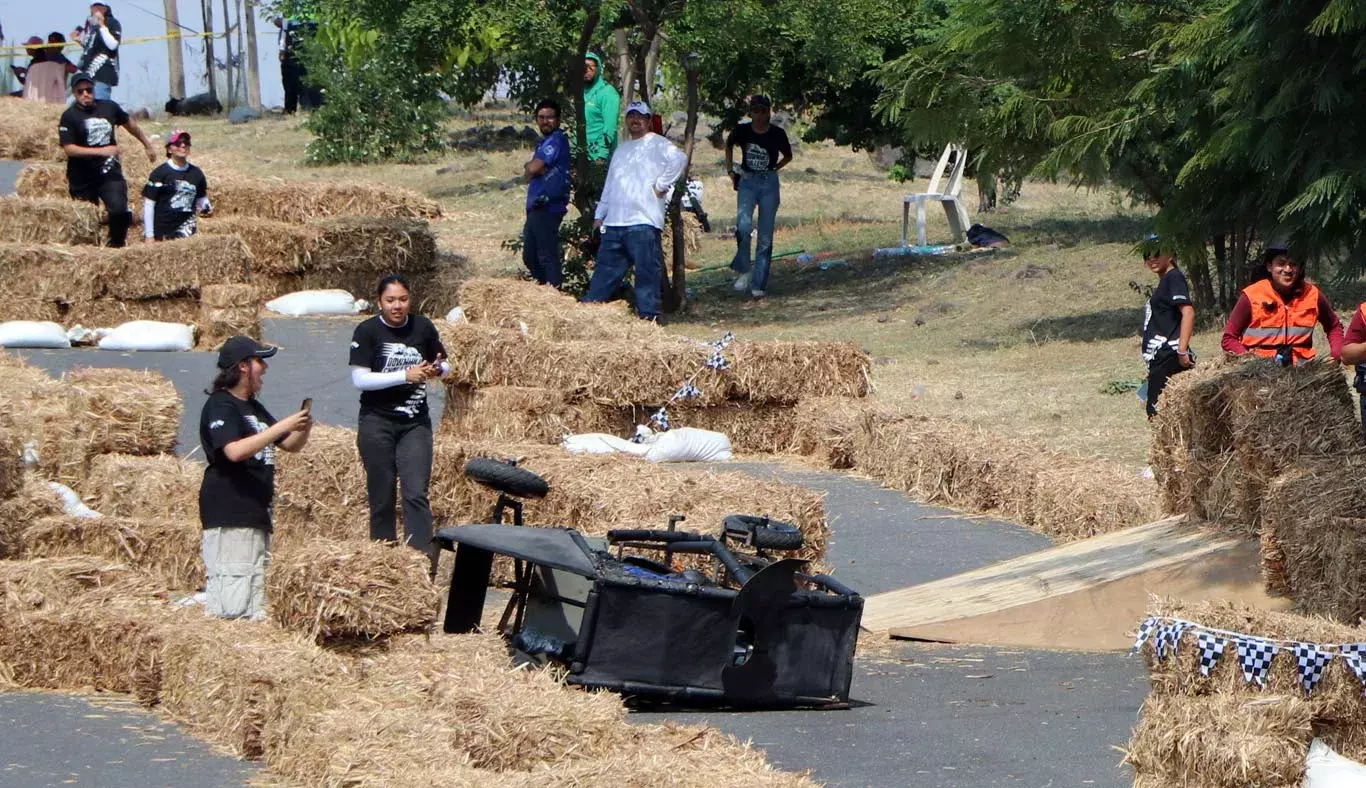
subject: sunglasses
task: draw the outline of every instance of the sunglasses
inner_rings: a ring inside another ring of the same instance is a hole
[[[172,142],[168,143],[168,147],[190,147],[191,143],[184,141],[179,142]]]
[[[75,95],[93,94],[94,92],[93,88],[89,87],[82,87],[74,89]]]

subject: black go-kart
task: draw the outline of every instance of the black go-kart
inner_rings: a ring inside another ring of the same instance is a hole
[[[449,633],[473,632],[480,624],[496,555],[513,558],[512,594],[498,626],[513,647],[531,658],[564,665],[568,683],[652,699],[739,706],[847,707],[863,597],[827,575],[807,573],[805,560],[772,557],[771,552],[798,549],[803,541],[796,527],[763,517],[736,515],[726,516],[719,536],[674,529],[679,517],[670,518],[668,530],[612,530],[605,539],[587,537],[569,528],[523,527],[521,497],[543,497],[550,488],[541,477],[516,465],[481,458],[469,461],[466,474],[499,492],[492,523],[442,528],[434,538],[442,548],[457,551],[443,630]],[[691,569],[677,569],[675,557],[700,556]],[[509,507],[515,523],[501,522]]]

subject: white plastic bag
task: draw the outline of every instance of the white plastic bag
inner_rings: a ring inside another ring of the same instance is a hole
[[[1312,743],[1306,759],[1306,776],[1301,788],[1361,788],[1366,785],[1366,766],[1336,753],[1321,740],[1316,738]]]
[[[585,454],[609,454],[618,452],[643,455],[648,451],[648,447],[613,435],[600,433],[588,433],[566,436],[561,443],[562,447],[572,454],[580,455]]]
[[[455,306],[445,315],[445,320],[452,323],[461,324],[470,322],[461,306]]]
[[[683,427],[657,434],[647,439],[645,458],[653,462],[723,461],[732,459],[733,453],[730,439],[722,433],[694,428]]]
[[[71,344],[64,329],[58,323],[43,321],[7,321],[0,324],[0,347],[29,348],[69,348]]]
[[[361,311],[363,302],[358,302],[348,291],[337,289],[300,291],[281,296],[266,303],[266,308],[275,313],[290,316],[300,316],[318,314],[354,314]]]
[[[66,515],[82,519],[102,519],[102,515],[86,506],[77,494],[69,488],[59,483],[48,481],[47,486],[58,494],[62,501],[64,511]]]
[[[98,346],[102,350],[125,351],[188,351],[194,349],[194,326],[190,325],[155,321],[132,321],[122,324],[100,339]]]

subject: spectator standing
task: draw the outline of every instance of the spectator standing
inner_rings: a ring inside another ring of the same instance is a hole
[[[615,88],[603,77],[601,56],[591,52],[586,55],[584,76],[585,130],[589,162],[606,162],[610,159],[618,144],[618,127],[621,98]]]
[[[209,215],[213,210],[207,195],[207,180],[202,170],[188,161],[192,138],[186,130],[175,130],[168,138],[166,146],[168,160],[153,170],[143,188],[143,227],[145,240],[163,241],[191,237],[197,230],[196,214]]]
[[[570,155],[568,137],[559,127],[560,107],[555,101],[547,99],[537,105],[535,119],[543,138],[538,145],[532,158],[524,167],[524,177],[529,184],[526,205],[526,220],[523,230],[523,263],[537,283],[560,287],[562,283],[562,259],[559,238],[559,228],[566,214],[570,193]]]
[[[101,100],[112,100],[112,88],[118,85],[118,53],[122,33],[121,24],[112,14],[110,6],[102,1],[90,4],[90,14],[85,25],[73,34],[84,48],[78,66],[79,71],[91,76],[95,85],[95,98]]]
[[[54,62],[61,64],[67,75],[73,74],[79,70],[76,65],[67,58],[61,49],[67,44],[67,39],[62,33],[53,31],[48,35],[47,42],[50,46],[46,51],[45,61]]]
[[[1142,356],[1148,366],[1145,408],[1149,419],[1155,415],[1158,401],[1169,378],[1194,366],[1195,358],[1189,347],[1194,329],[1195,313],[1186,276],[1176,265],[1174,256],[1158,249],[1158,236],[1150,236],[1143,248],[1144,263],[1160,280],[1145,306],[1142,333]]]
[[[301,104],[306,109],[314,109],[321,104],[321,92],[306,85],[307,70],[302,59],[305,42],[316,30],[316,23],[306,19],[275,17],[275,24],[279,29],[277,40],[284,96],[284,113],[294,114]]]
[[[1355,312],[1346,331],[1341,357],[1342,363],[1355,365],[1355,376],[1353,386],[1359,394],[1361,418],[1364,432],[1366,429],[1366,302],[1362,302]]]
[[[763,298],[766,292],[772,258],[773,238],[777,210],[780,204],[780,188],[778,171],[792,161],[791,142],[783,129],[771,124],[771,100],[760,93],[751,97],[749,104],[750,123],[738,125],[727,138],[725,148],[725,166],[737,191],[736,252],[730,267],[740,274],[733,285],[738,292],[748,290],[753,298]],[[758,211],[758,235],[751,264],[750,244],[756,206]],[[735,147],[741,148],[742,158],[738,163],[732,158]]]
[[[603,302],[613,297],[630,269],[634,269],[635,308],[642,319],[657,320],[661,307],[662,259],[661,234],[664,221],[665,201],[670,189],[682,176],[687,163],[687,155],[662,136],[650,131],[651,110],[646,103],[637,101],[628,106],[626,114],[628,138],[620,144],[611,159],[603,194],[595,213],[595,228],[602,230],[602,238],[588,292],[583,301]]]
[[[86,74],[78,73],[72,78],[71,87],[76,101],[64,111],[59,120],[59,141],[67,157],[67,172],[69,191],[72,198],[93,203],[103,202],[109,217],[109,246],[124,247],[132,216],[128,205],[127,188],[119,158],[119,149],[115,136],[115,127],[122,126],[144,145],[149,161],[155,162],[155,150],[134,119],[115,102],[94,98],[95,82]]]
[[[371,539],[397,541],[395,484],[401,485],[406,543],[430,556],[432,576],[436,570],[437,548],[432,542],[432,521],[428,493],[433,457],[433,436],[427,401],[426,381],[449,373],[450,367],[444,360],[445,350],[435,327],[428,318],[411,313],[411,291],[407,280],[397,274],[382,279],[377,290],[379,314],[359,324],[353,333],[349,361],[353,384],[361,391],[357,445],[366,474]]]
[[[199,435],[207,462],[199,494],[200,519],[203,527],[202,554],[207,572],[206,601],[208,613],[224,618],[264,618],[264,581],[273,527],[272,518],[276,448],[299,452],[307,442],[312,424],[310,412],[305,408],[278,422],[258,400],[267,366],[266,359],[274,356],[279,349],[261,344],[247,336],[235,336],[223,343],[217,361],[218,372],[201,413]]]
[[[1342,356],[1343,328],[1329,301],[1315,285],[1306,281],[1303,258],[1283,242],[1274,241],[1268,244],[1263,254],[1265,277],[1244,288],[1229,317],[1221,341],[1221,349],[1232,354],[1250,354],[1275,359],[1288,366],[1314,359],[1317,353],[1311,344],[1315,323],[1322,325],[1329,341],[1331,358],[1338,359]]]

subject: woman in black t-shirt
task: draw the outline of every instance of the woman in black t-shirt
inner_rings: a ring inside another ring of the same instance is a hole
[[[256,398],[262,387],[267,361],[278,350],[244,336],[234,336],[221,347],[217,364],[219,371],[200,416],[200,440],[208,462],[199,493],[200,516],[204,531],[202,552],[207,572],[206,599],[208,613],[226,618],[245,617],[255,619],[264,618],[264,578],[271,536],[276,450],[298,451],[306,445],[312,424],[309,410],[299,411],[277,422]]]
[[[432,519],[428,495],[433,453],[433,437],[427,402],[426,381],[449,373],[444,350],[433,322],[421,315],[411,314],[411,289],[404,277],[390,274],[378,286],[379,314],[360,323],[354,331],[349,360],[353,383],[361,392],[357,444],[366,473],[371,539],[397,541],[396,514],[396,483],[401,486],[406,543],[429,554],[434,575],[438,551],[432,543]]]

